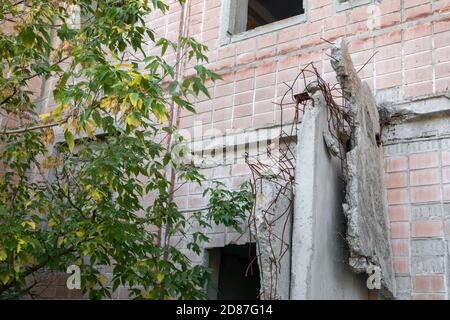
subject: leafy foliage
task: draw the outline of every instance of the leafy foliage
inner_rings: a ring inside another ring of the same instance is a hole
[[[94,299],[108,297],[120,285],[130,286],[132,297],[151,299],[181,298],[196,299],[204,297],[202,289],[211,271],[205,266],[194,266],[183,251],[164,239],[171,235],[184,235],[188,220],[173,201],[174,184],[170,176],[171,171],[180,182],[201,182],[205,179],[194,166],[179,161],[172,146],[166,142],[175,129],[170,115],[171,106],[196,111],[189,98],[208,93],[204,81],[220,79],[218,75],[206,68],[205,46],[190,38],[180,37],[177,43],[158,37],[146,24],[146,18],[154,10],[166,12],[168,8],[162,1],[72,0],[62,1],[46,0],[6,1],[0,3],[0,23],[7,27],[0,35],[0,111],[17,125],[9,125],[0,132],[0,167],[2,171],[0,185],[0,298],[20,297],[31,292],[37,281],[35,275],[43,271],[65,271],[69,265],[75,264],[81,267],[82,291]],[[211,199],[207,212],[197,212],[190,217],[206,228],[213,223],[237,227],[251,205],[251,193],[245,188],[235,191],[226,190],[221,184],[205,192]],[[164,55],[181,49],[188,61],[197,61],[194,75],[181,80],[173,66],[164,59]],[[32,83],[54,79],[52,95],[55,106],[51,111],[38,114],[43,101],[36,101]],[[186,236],[187,248],[198,253],[202,242],[209,240],[201,231],[190,238]],[[112,280],[108,282],[102,272],[104,266],[113,266]],[[160,47],[161,55],[148,55],[148,46]]]
[[[210,204],[207,214],[208,219],[212,220],[217,224],[223,224],[228,227],[232,227],[236,230],[241,232],[240,222],[245,219],[247,213],[252,210],[253,204],[253,195],[250,191],[250,186],[246,183],[242,184],[238,193],[232,190],[226,189],[224,185],[218,182],[216,182],[214,187],[208,188],[204,191],[204,196],[210,194]]]

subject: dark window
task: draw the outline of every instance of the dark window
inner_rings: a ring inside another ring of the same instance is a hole
[[[268,24],[278,21],[304,13],[303,5],[303,1],[295,0],[248,0],[247,26],[245,30],[249,30]]]
[[[208,295],[210,299],[214,299],[227,300],[231,299],[246,300],[255,300],[259,298],[260,284],[260,279],[258,266],[256,256],[256,247],[254,243],[253,244],[237,245],[229,245],[222,248],[216,248],[209,251],[209,266],[214,270],[211,281],[208,286]]]

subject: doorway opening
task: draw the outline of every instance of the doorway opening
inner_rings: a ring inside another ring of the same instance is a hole
[[[259,269],[256,256],[256,247],[255,243],[248,243],[244,245],[228,245],[224,247],[211,249],[209,250],[209,267],[214,270],[210,281],[208,285],[208,299],[228,300],[232,299],[239,300],[258,300],[260,289],[260,278]]]

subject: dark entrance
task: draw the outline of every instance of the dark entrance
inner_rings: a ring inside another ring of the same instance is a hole
[[[208,295],[210,299],[229,300],[227,299],[252,300],[259,299],[260,283],[260,278],[256,255],[256,245],[253,243],[242,245],[229,245],[222,248],[216,248],[209,250],[209,266],[214,269],[211,282],[208,286]]]

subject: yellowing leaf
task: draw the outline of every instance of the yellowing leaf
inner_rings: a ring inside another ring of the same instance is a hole
[[[117,69],[118,69],[122,67],[127,68],[132,68],[133,66],[134,65],[130,63],[126,64],[128,63],[120,63],[113,66]]]
[[[86,286],[87,289],[91,289],[94,288],[95,284],[95,283],[88,281],[85,286]]]
[[[162,282],[164,280],[165,276],[164,274],[160,273],[159,272],[156,276],[156,278],[158,282]]]
[[[120,34],[126,31],[124,29],[117,26],[113,26],[112,29],[118,30],[116,31]]]
[[[20,253],[22,249],[22,247],[27,243],[22,239],[18,239],[17,250],[16,248],[17,253]]]
[[[106,285],[108,281],[107,277],[105,275],[101,274],[99,274],[98,279],[102,286],[106,286]]]
[[[48,227],[52,227],[58,224],[56,220],[52,219],[51,218],[48,222]]]
[[[130,113],[132,114],[129,114],[126,120],[127,124],[133,127],[139,127],[140,123],[140,121],[134,113]]]
[[[52,118],[56,121],[57,121],[61,120],[64,108],[68,105],[61,104],[53,110],[50,114]]]
[[[108,109],[109,107],[110,102],[111,104],[111,98],[108,97],[103,99],[102,100],[100,104],[100,107],[104,109]]]
[[[22,224],[25,225],[29,225],[33,231],[34,230],[36,229],[36,223],[33,221],[26,221]]]
[[[39,118],[42,119],[43,122],[48,122],[49,119],[51,115],[49,114],[51,113],[46,113],[42,114],[39,114]]]
[[[80,238],[84,236],[85,235],[84,231],[80,230],[75,232],[76,236]]]
[[[70,116],[67,120],[67,124],[66,127],[76,133],[79,133],[80,129],[76,118],[74,116]]]
[[[85,122],[84,128],[87,135],[91,138],[93,139],[96,128],[95,124],[90,118],[89,120]]]
[[[60,158],[58,157],[56,157],[50,156],[42,160],[41,164],[44,169],[49,169],[57,167],[61,164]]]
[[[127,113],[130,107],[130,105],[126,99],[123,99],[123,101],[120,106],[120,111],[124,113],[125,114]]]
[[[138,85],[140,85],[142,81],[143,77],[141,76],[143,75],[137,74],[134,79],[129,85],[132,87]]]
[[[149,292],[143,289],[141,291],[141,295],[143,299],[147,299],[151,300],[154,299],[154,295],[153,292]]]
[[[154,112],[153,112],[159,122],[160,123],[162,124],[164,122],[165,118],[165,114],[162,112],[157,111],[159,110],[154,110]]]
[[[102,198],[102,194],[98,191],[94,191],[90,193],[90,195],[93,199],[93,200],[97,202],[101,201],[103,197]]]
[[[32,48],[34,45],[36,41],[36,36],[34,33],[32,28],[28,26],[25,26],[21,31],[19,35],[19,37],[22,41],[24,45],[28,48]]]
[[[55,137],[54,132],[52,128],[46,128],[44,132],[44,136],[43,138],[44,142],[46,145],[50,145],[53,144],[54,140]]]
[[[6,250],[2,249],[1,251],[0,249],[0,262],[1,262],[7,259],[7,255]]]

